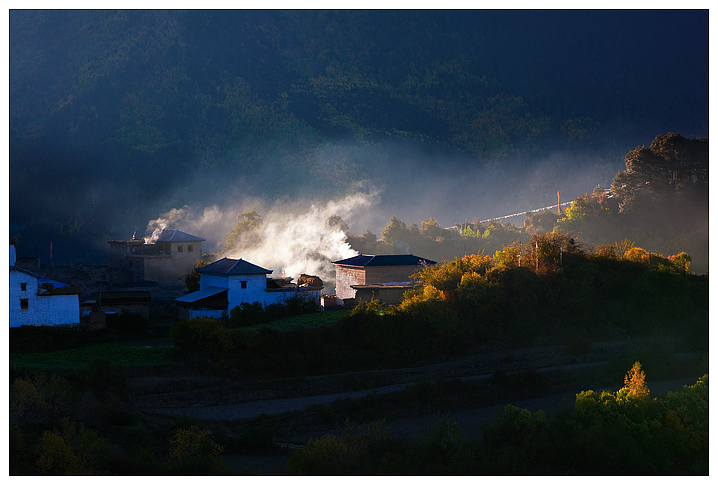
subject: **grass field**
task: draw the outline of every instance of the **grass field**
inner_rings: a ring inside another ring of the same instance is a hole
[[[145,345],[146,341],[106,343],[72,349],[42,353],[15,353],[9,355],[10,368],[28,368],[54,370],[73,370],[80,369],[96,359],[105,359],[125,367],[143,367],[163,365],[180,365],[170,358],[171,346],[153,346]],[[313,328],[335,324],[343,316],[349,314],[351,310],[332,311],[311,313],[277,320],[249,327],[241,330],[267,328],[281,331],[286,331],[302,327]]]
[[[105,343],[79,348],[43,353],[26,353],[10,354],[10,364],[11,368],[21,367],[43,369],[80,369],[96,359],[105,359],[125,367],[137,367],[163,365],[178,365],[170,357],[171,347],[157,347],[133,346],[126,343]]]

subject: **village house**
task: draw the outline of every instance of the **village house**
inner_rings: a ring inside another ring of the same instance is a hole
[[[111,267],[119,272],[121,281],[154,281],[164,285],[184,285],[185,278],[195,267],[202,255],[202,242],[206,240],[175,229],[165,229],[159,235],[156,240],[147,244],[145,238],[135,238],[128,240],[112,240],[108,241],[111,247]]]
[[[273,272],[241,259],[224,258],[195,270],[200,274],[200,290],[175,299],[180,308],[180,318],[208,317],[227,318],[231,310],[243,303],[259,302],[263,307],[276,303],[281,303],[294,296],[302,296],[319,304],[323,287],[291,283],[291,278],[272,279],[267,276]]]
[[[10,257],[9,278],[10,282],[9,301],[9,327],[19,327],[23,325],[41,325],[45,326],[74,325],[80,323],[79,295],[82,291],[81,287],[68,285],[45,278],[24,268],[16,266],[16,249],[14,245],[10,245]]]
[[[418,285],[410,277],[428,265],[433,265],[437,262],[411,254],[393,255],[370,255],[360,254],[351,258],[333,262],[336,268],[336,295],[338,299],[345,300],[351,299],[367,301],[373,299],[390,304],[398,304],[401,300],[405,291]]]

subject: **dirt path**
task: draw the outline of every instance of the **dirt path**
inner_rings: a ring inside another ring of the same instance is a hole
[[[617,353],[625,344],[609,343],[594,343],[590,352],[580,356],[572,355],[563,344],[517,349],[505,349],[480,352],[450,361],[407,368],[371,370],[297,378],[261,380],[232,379],[219,369],[214,375],[196,370],[189,366],[168,368],[163,371],[153,370],[137,370],[127,378],[131,393],[138,408],[159,413],[161,409],[179,408],[183,409],[213,407],[223,413],[227,410],[226,406],[251,401],[274,401],[294,398],[337,395],[349,392],[378,389],[397,384],[468,377],[495,373],[498,369],[508,372],[522,369],[549,367],[607,360]],[[166,414],[177,414],[170,410]]]
[[[257,418],[264,414],[269,415],[277,415],[306,410],[315,405],[328,405],[338,400],[351,399],[361,399],[373,394],[378,396],[399,391],[405,388],[409,383],[402,383],[364,390],[348,392],[307,396],[294,398],[259,400],[216,406],[203,406],[196,404],[191,407],[181,408],[144,408],[145,413],[167,416],[186,416],[208,421],[231,421]],[[577,393],[587,389],[584,383],[574,391],[533,399],[504,403],[519,406],[534,412],[542,408],[547,415],[571,409]],[[651,384],[652,395],[657,396],[672,390],[680,390],[683,385],[694,384],[698,377],[666,381],[662,381]],[[590,367],[603,365],[608,362],[594,362],[563,366],[564,371],[573,371]],[[494,405],[476,410],[469,410],[456,413],[469,417],[477,414],[493,413]],[[464,380],[489,382],[493,375],[488,373],[464,378]],[[555,367],[538,369],[538,372],[555,372]]]
[[[498,370],[510,373],[532,369],[536,372],[553,373],[560,367],[563,372],[571,375],[571,383],[552,395],[523,399],[503,399],[473,406],[455,406],[453,410],[431,409],[411,415],[396,414],[385,421],[389,437],[400,440],[420,437],[443,419],[458,423],[466,439],[482,439],[482,425],[488,423],[497,409],[509,404],[534,412],[541,410],[548,416],[573,409],[576,393],[589,389],[603,389],[587,377],[595,374],[593,367],[603,366],[628,348],[643,342],[595,342],[588,353],[578,356],[569,353],[566,346],[557,345],[520,349],[504,349],[474,355],[448,362],[405,369],[392,369],[348,373],[297,379],[245,382],[240,385],[220,376],[209,376],[190,371],[174,376],[168,385],[168,376],[139,376],[129,382],[139,394],[132,396],[139,408],[151,415],[173,417],[185,415],[208,421],[250,420],[265,415],[283,416],[281,427],[274,437],[279,441],[302,443],[329,434],[339,435],[344,431],[340,425],[307,425],[307,419],[321,412],[311,406],[328,405],[342,399],[360,400],[371,394],[381,395],[399,391],[412,383],[455,378],[477,382],[480,389],[487,389]],[[231,467],[265,475],[277,475],[286,470],[288,454],[270,455],[232,455],[224,458]],[[698,377],[648,383],[652,396],[656,397],[696,382]],[[201,386],[194,390],[178,391],[192,386]],[[692,357],[684,354],[681,360]]]
[[[495,412],[504,406],[493,405],[444,413],[440,412],[416,417],[388,420],[386,424],[388,431],[388,437],[399,440],[406,440],[423,436],[444,419],[457,423],[460,427],[465,438],[475,440],[483,439],[482,427],[493,417]],[[281,475],[287,470],[289,454],[282,455],[231,455],[224,458],[230,467],[264,475]],[[586,389],[582,388],[574,391],[536,398],[520,400],[510,400],[504,404],[511,404],[534,413],[541,410],[549,417],[562,412],[570,411],[573,407],[577,393]],[[291,428],[283,428],[283,434],[276,439],[294,443],[303,443],[329,434],[341,435],[343,430],[339,428],[308,432],[304,431],[293,432]],[[660,397],[670,391],[681,390],[684,385],[694,384],[697,379],[684,378],[650,383],[651,396]],[[296,404],[306,404],[306,400],[282,400],[292,401]],[[243,408],[246,413],[253,407],[246,403]],[[261,410],[265,402],[257,403],[258,408],[254,412]]]

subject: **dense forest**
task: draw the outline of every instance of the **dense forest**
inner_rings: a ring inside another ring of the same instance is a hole
[[[386,217],[408,218],[408,205],[427,211],[411,215],[410,223],[436,216],[444,226],[465,219],[469,210],[483,218],[545,205],[560,184],[569,198],[590,191],[598,182],[607,185],[627,152],[663,133],[677,132],[689,138],[707,135],[708,41],[707,14],[701,11],[397,11],[241,10],[237,11],[85,10],[11,10],[9,17],[10,236],[18,239],[20,254],[47,258],[50,240],[54,242],[56,261],[104,262],[107,240],[144,232],[147,222],[170,209],[235,203],[249,196],[266,200],[325,199],[340,196],[366,181],[382,189],[382,207],[374,210]],[[520,178],[541,162],[547,177]],[[578,172],[590,174],[588,187]]]

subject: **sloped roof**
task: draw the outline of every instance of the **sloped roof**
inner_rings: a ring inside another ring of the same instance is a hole
[[[183,302],[188,303],[193,303],[198,301],[218,294],[222,292],[226,292],[229,290],[227,288],[215,287],[210,286],[203,289],[196,291],[175,299],[175,301]]]
[[[157,241],[164,242],[186,242],[201,241],[205,241],[205,239],[192,235],[186,233],[175,229],[164,229],[161,233],[157,239]]]
[[[38,280],[43,277],[39,275],[24,268],[17,266],[11,266],[9,267],[10,271],[16,271],[29,275],[29,276],[37,278]]]
[[[350,258],[333,262],[335,265],[362,267],[393,266],[401,266],[432,265],[437,263],[431,260],[410,254],[390,255],[369,255],[362,254]]]
[[[215,262],[196,269],[198,273],[216,274],[223,275],[250,275],[271,274],[272,270],[265,269],[241,259],[237,260],[228,258],[223,258]]]
[[[77,285],[70,285],[53,280],[37,274],[21,267],[15,266],[9,266],[10,271],[17,271],[29,275],[29,276],[38,280],[38,285],[40,288],[41,294],[45,295],[62,294],[80,294],[83,290],[81,286]]]

